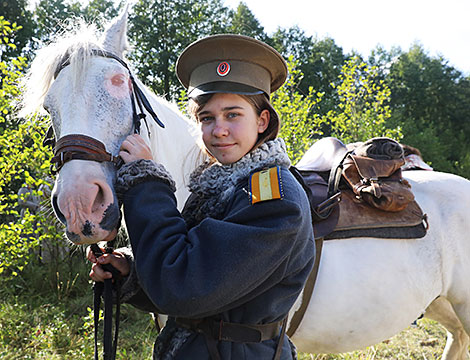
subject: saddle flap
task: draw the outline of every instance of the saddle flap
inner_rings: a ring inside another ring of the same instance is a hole
[[[406,208],[398,212],[392,212],[380,210],[371,206],[357,197],[351,190],[343,190],[338,222],[333,232],[325,237],[325,239],[342,239],[356,237],[398,238],[422,238],[426,233],[426,228],[424,224],[426,217],[419,205],[415,200],[411,201]]]
[[[320,204],[324,202],[328,197],[328,184],[320,174],[314,171],[299,171],[300,178],[296,177],[307,193],[312,211],[313,213]],[[333,231],[339,218],[339,208],[336,204],[332,209],[328,217],[320,221],[312,219],[315,239],[322,238]]]

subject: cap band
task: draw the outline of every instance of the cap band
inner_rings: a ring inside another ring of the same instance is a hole
[[[223,85],[225,90],[230,90],[230,83],[244,84],[254,89],[269,95],[271,86],[271,77],[269,72],[264,68],[256,64],[243,61],[231,60],[233,61],[215,61],[203,64],[196,68],[191,74],[189,82],[188,93],[191,93],[194,89],[206,84],[211,83],[223,82],[228,84]],[[216,91],[218,87],[214,86],[211,92],[230,92],[241,93],[233,91]],[[221,72],[220,66],[225,63],[229,66],[227,68],[224,64],[223,69],[228,71]]]

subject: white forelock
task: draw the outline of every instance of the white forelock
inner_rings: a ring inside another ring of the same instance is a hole
[[[68,57],[73,74],[71,86],[75,86],[80,82],[82,71],[87,68],[87,64],[91,55],[91,49],[103,49],[98,40],[96,26],[87,24],[80,20],[73,25],[71,25],[72,29],[64,33],[49,45],[39,50],[28,71],[23,80],[24,92],[20,116],[28,116],[42,110],[44,99],[54,79],[54,76],[57,70]]]

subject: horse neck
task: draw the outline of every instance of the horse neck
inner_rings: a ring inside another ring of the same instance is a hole
[[[151,117],[147,116],[148,129],[150,132],[150,137],[148,137],[146,124],[142,124],[141,129],[142,136],[147,139],[155,161],[164,165],[167,170],[169,171],[176,183],[177,190],[176,195],[178,202],[178,207],[181,208],[189,193],[187,187],[189,180],[189,176],[196,166],[200,164],[203,159],[198,143],[200,138],[199,131],[194,123],[182,115],[177,108],[176,105],[159,98],[145,87],[142,86],[146,95],[159,119],[164,123],[165,128],[161,128],[153,121]]]

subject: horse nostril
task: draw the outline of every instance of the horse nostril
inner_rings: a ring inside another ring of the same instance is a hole
[[[92,205],[92,213],[99,211],[100,212],[105,210],[103,208],[105,200],[105,196],[103,187],[98,184],[95,185],[99,188],[98,189],[94,201]]]
[[[51,200],[53,209],[56,216],[63,225],[67,225],[65,216],[62,214],[59,208],[57,200],[57,196],[54,195]]]

